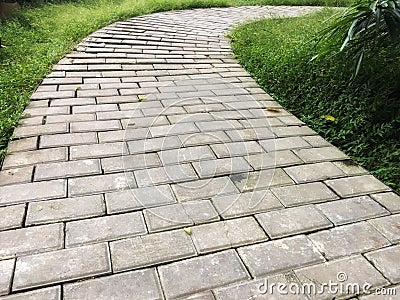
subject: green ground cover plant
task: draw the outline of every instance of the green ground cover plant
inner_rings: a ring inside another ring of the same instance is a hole
[[[345,50],[337,53],[333,55],[327,55],[316,61],[310,61],[319,51],[313,38],[323,29],[331,24],[325,21],[336,12],[331,9],[326,9],[321,12],[302,18],[262,20],[240,26],[231,35],[233,42],[233,49],[240,63],[248,70],[261,86],[284,106],[316,131],[351,157],[354,161],[367,169],[374,175],[399,192],[400,188],[400,56],[398,45],[392,45],[369,52],[364,57],[358,76],[351,80],[354,73],[354,61],[349,60]]]

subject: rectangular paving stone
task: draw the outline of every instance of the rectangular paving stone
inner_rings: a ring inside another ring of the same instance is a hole
[[[128,152],[128,150],[125,142],[116,142],[112,143],[98,144],[84,145],[74,146],[70,147],[70,158],[73,159],[100,158],[102,157],[119,156],[126,155]]]
[[[113,157],[109,157],[101,159],[101,164],[104,171],[106,173],[122,171],[126,171],[144,169],[161,166],[161,163],[157,154],[155,153],[148,153],[146,154],[124,155]]]
[[[46,124],[51,125],[60,125],[56,123],[84,122],[85,121],[91,121],[95,122],[97,116],[93,113],[89,114],[69,114],[65,115],[49,116],[46,119]],[[89,131],[91,130],[86,130]],[[63,133],[65,132],[60,132]]]
[[[170,149],[180,148],[181,144],[180,139],[176,136],[171,136],[156,138],[150,138],[148,135],[145,139],[137,140],[128,142],[128,147],[131,154],[136,154],[141,153],[152,152]]]
[[[31,182],[34,168],[33,166],[28,166],[26,167],[16,168],[0,171],[0,186],[8,185],[12,184],[25,183]]]
[[[297,277],[300,281],[302,285],[314,285],[317,292],[318,291],[324,291],[324,295],[318,295],[313,298],[320,299],[344,299],[356,294],[351,291],[353,286],[357,286],[361,288],[367,284],[371,287],[371,291],[374,288],[387,285],[387,281],[363,256],[358,255],[342,259],[327,262],[313,266],[307,267],[294,271]],[[338,293],[329,295],[327,284],[330,282],[338,285]],[[345,278],[345,281],[338,280],[338,278]],[[346,292],[346,286],[350,289]],[[342,291],[340,288],[341,284],[343,287]]]
[[[90,97],[88,98],[73,98],[55,99],[50,101],[50,107],[64,106],[68,105],[72,106],[89,105],[94,105],[96,104],[96,100],[94,97]]]
[[[74,92],[72,91],[54,91],[52,92],[36,92],[29,98],[32,100],[50,99],[69,98],[74,97]]]
[[[294,153],[288,150],[279,151],[266,153],[255,154],[244,157],[255,170],[266,169],[295,165],[303,163]]]
[[[114,213],[130,211],[139,209],[144,208],[157,206],[176,202],[175,198],[172,192],[170,187],[167,185],[158,185],[160,186],[140,187],[142,188],[131,189],[124,191],[106,194],[105,199],[106,199],[107,211],[109,213]]]
[[[35,170],[34,179],[36,181],[63,178],[90,175],[101,174],[101,169],[99,160],[93,159],[86,159],[88,160],[71,161],[37,165]]]
[[[75,280],[110,273],[111,271],[111,265],[109,259],[109,253],[107,244],[95,244],[92,245],[67,249],[34,255],[19,257],[17,260],[13,284],[13,290],[17,291],[30,288],[72,280]]]
[[[66,187],[66,180],[54,180],[50,181],[42,182],[27,183],[21,184],[11,185],[0,187],[0,205],[8,204],[17,204],[30,201],[52,199],[65,197],[67,192]]]
[[[164,292],[167,299],[174,299],[183,297],[191,294],[198,293],[234,282],[244,280],[249,278],[248,273],[234,250],[228,250],[222,252],[185,260],[159,267],[160,280],[163,287]],[[201,272],[198,270],[204,270]]]
[[[179,124],[167,125],[151,127],[150,130],[152,136],[155,137],[164,136],[168,136],[184,134],[199,132],[199,129],[193,124],[195,123],[177,123]]]
[[[201,160],[197,162],[193,162],[193,166],[200,178],[206,178],[213,177],[230,174],[252,171],[252,169],[245,159],[241,157],[231,157],[229,158],[225,158],[210,160]]]
[[[47,162],[64,161],[68,159],[68,148],[54,148],[52,149],[46,149],[30,151],[22,152],[18,152],[11,154],[7,155],[3,163],[3,169],[7,169],[15,167],[30,165],[39,164],[37,163]]]
[[[217,131],[224,130],[229,130],[238,129],[242,128],[242,125],[236,120],[219,120],[215,121],[197,122],[196,121],[196,125],[200,130],[202,132]]]
[[[311,148],[310,144],[306,142],[303,138],[296,136],[294,137],[278,138],[274,139],[264,140],[260,141],[261,146],[266,150],[264,151],[270,152],[284,150],[289,150],[305,148]]]
[[[181,164],[177,165],[169,165],[164,167],[150,168],[134,171],[135,178],[137,183],[138,187],[150,186],[155,185],[169,183],[174,183],[195,180],[198,178],[193,168],[190,164]]]
[[[367,221],[373,226],[390,241],[393,243],[396,243],[400,241],[400,214],[397,214],[389,216],[374,219]]]
[[[63,296],[65,300],[85,299],[101,299],[105,300],[110,299],[129,299],[133,297],[137,299],[150,299],[159,300],[163,299],[162,293],[158,277],[155,269],[146,269],[136,271],[123,273],[95,279],[86,280],[86,281],[69,284],[64,285]]]
[[[11,260],[6,260],[0,261],[0,296],[5,295],[9,293],[11,288],[11,283],[13,272],[15,261],[14,259],[9,259]]]
[[[303,206],[268,212],[256,215],[258,221],[267,233],[272,239],[297,234],[332,227],[332,225],[327,218],[323,215],[312,205]]]
[[[13,133],[13,138],[33,137],[36,136],[48,134],[67,133],[68,131],[68,127],[66,123],[61,123],[64,122],[60,120],[58,124],[34,125],[36,126],[21,126],[16,128]],[[59,118],[59,116],[53,116],[53,118]]]
[[[194,224],[199,224],[206,223],[219,220],[219,216],[217,212],[209,200],[201,200],[197,201],[191,201],[183,203],[183,206],[187,214]]]
[[[190,225],[194,223],[187,213],[183,204],[179,203],[168,205],[147,209],[143,211],[144,215],[149,232],[163,231],[169,229],[179,228]]]
[[[183,183],[172,185],[172,188],[178,201],[182,202],[201,199],[207,199],[219,195],[238,193],[236,188],[228,177],[219,177],[217,178],[206,179]]]
[[[113,215],[75,221],[66,223],[66,246],[70,247],[90,243],[94,243],[124,238],[146,233],[147,232],[143,217],[141,212],[134,212],[123,214]]]
[[[304,135],[316,135],[317,133],[308,127],[306,126],[285,126],[283,127],[271,127],[272,132],[275,134],[279,137],[297,136]]]
[[[97,137],[95,132],[88,132],[84,133],[74,133],[62,134],[44,135],[40,137],[40,148],[48,148],[53,147],[68,146],[84,144],[90,144],[97,143]]]
[[[365,255],[368,260],[372,262],[375,267],[387,278],[393,283],[400,283],[400,272],[399,274],[400,266],[399,260],[400,254],[400,245],[396,245],[394,246],[381,249],[368,253]]]
[[[179,148],[180,149],[163,150],[159,152],[159,156],[164,166],[165,165],[176,164],[181,163],[195,161],[202,159],[210,159],[214,158],[214,154],[208,146],[195,146],[197,147]]]
[[[253,172],[249,172],[238,174],[234,174],[230,176],[231,179],[237,188],[242,192],[264,189],[264,190],[275,186],[281,186],[290,185],[295,182],[280,168],[270,169]]]
[[[126,118],[121,120],[123,128],[126,129],[133,129],[144,128],[148,129],[151,127],[159,126],[164,125],[168,125],[169,123],[166,117],[165,116],[151,117],[136,118],[132,119],[129,115],[129,119],[127,116]]]
[[[97,120],[110,120],[129,119],[134,124],[138,117],[139,118],[143,116],[140,110],[126,110],[124,111],[118,111],[98,112],[96,113],[97,117]],[[154,119],[157,117],[151,117]]]
[[[38,137],[28,137],[30,138],[25,138],[13,140],[9,142],[8,147],[8,153],[10,153],[22,151],[36,150],[37,148],[38,141]]]
[[[105,214],[105,206],[101,195],[94,195],[92,196],[88,196],[72,198],[66,198],[62,199],[41,201],[29,203],[27,212],[26,221],[25,221],[27,225],[33,225],[80,219],[98,216]]]
[[[151,234],[134,238],[117,241],[110,243],[111,255],[114,272],[119,272],[163,263],[176,260],[180,260],[189,257],[195,256],[196,252],[192,242],[190,236],[186,234],[184,230],[177,230]]]
[[[232,141],[238,142],[241,141],[258,141],[260,140],[260,144],[262,144],[261,142],[266,142],[265,140],[269,139],[273,140],[274,136],[275,137],[273,133],[268,129],[263,127],[264,128],[250,128],[226,131],[226,133]]]
[[[349,177],[331,180],[326,181],[326,184],[342,197],[348,197],[362,195],[370,193],[374,193],[379,192],[391,190],[387,186],[373,176],[371,175],[364,175],[362,176]]]
[[[224,218],[231,218],[239,216],[243,216],[257,213],[271,210],[283,208],[283,206],[275,196],[269,191],[265,190],[249,192],[245,193],[213,197],[212,202],[220,215]]]
[[[374,199],[374,200],[378,202],[388,210],[393,213],[400,212],[400,196],[392,192],[387,192],[385,193],[374,194],[370,196]]]
[[[295,150],[296,155],[300,157],[304,162],[308,163],[317,162],[327,161],[340,160],[344,160],[349,158],[345,154],[335,147],[322,147],[320,148],[315,148],[305,149]]]
[[[257,142],[253,141],[242,141],[244,142],[239,142],[227,143],[211,145],[211,147],[214,152],[217,156],[218,158],[238,156],[246,156],[250,154],[258,153],[262,153],[263,151],[261,147]]]
[[[337,161],[332,163],[335,165],[340,169],[346,174],[352,176],[359,175],[363,175],[368,174],[368,171],[363,168],[352,160],[348,159],[350,160]]]
[[[69,112],[69,107],[67,106],[60,106],[58,107],[33,107],[35,108],[30,107],[26,108],[24,112],[25,114],[31,117],[38,116],[56,115],[61,114],[68,114]]]
[[[275,273],[288,271],[292,269],[306,266],[325,261],[324,260],[323,256],[317,251],[315,247],[307,237],[303,235],[298,235],[296,236],[287,238],[238,248],[238,252],[241,258],[244,262],[252,275],[257,277],[260,276],[273,274]]]
[[[55,286],[53,287],[45,288],[41,289],[37,289],[29,292],[13,294],[6,296],[5,296],[0,299],[5,300],[27,300],[25,299],[34,300],[41,300],[45,299],[52,300],[61,300],[61,287],[59,286]]]
[[[182,144],[186,147],[193,146],[206,145],[229,142],[230,140],[228,136],[222,131],[214,131],[216,132],[208,133],[201,133],[182,135],[179,136],[181,143]]]
[[[4,259],[22,255],[37,253],[59,249],[63,247],[64,235],[63,224],[51,224],[41,226],[18,229],[0,232],[0,259]]]
[[[98,175],[85,177],[81,177],[68,179],[68,192],[69,196],[75,196],[91,194],[97,194],[107,192],[118,191],[130,188],[135,188],[136,186],[134,179],[133,173],[115,173],[117,174]]]
[[[326,258],[332,259],[359,253],[362,253],[389,245],[389,241],[372,226],[366,222],[361,222],[333,228],[329,230],[320,231],[309,235],[309,237],[317,247],[321,253],[323,253]]]
[[[191,227],[191,236],[198,252],[203,253],[213,252],[229,248],[251,244],[269,239],[253,217],[248,217],[242,218],[218,222]]]
[[[22,226],[23,220],[25,213],[25,205],[21,204],[22,205],[16,205],[10,206],[0,207],[0,216],[2,216],[0,219],[0,231],[10,229],[18,228]]]
[[[352,198],[330,202],[324,203],[317,205],[317,208],[331,221],[336,225],[341,225],[354,222],[368,219],[389,214],[389,212],[368,196],[359,196],[361,197]]]
[[[318,182],[314,182],[316,183],[311,183],[281,187],[275,187],[270,189],[278,199],[287,207],[300,205],[305,204],[324,202],[326,201],[338,199],[339,197],[332,192],[329,188],[322,183]]]
[[[71,133],[72,132],[90,132],[99,131],[116,130],[121,129],[121,125],[119,121],[117,120],[99,120],[97,121],[90,121],[74,122],[70,124]]]
[[[120,130],[115,130],[111,131],[99,132],[98,133],[99,142],[102,143],[111,142],[115,142],[124,140],[125,141],[138,140],[144,139],[149,135],[148,130],[147,128],[136,128],[138,129]]]
[[[290,177],[294,179],[296,183],[302,183],[323,180],[339,177],[346,176],[340,169],[330,162],[320,162],[322,163],[307,164],[303,165],[284,168],[284,170]]]

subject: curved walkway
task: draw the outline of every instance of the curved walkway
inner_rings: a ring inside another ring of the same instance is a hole
[[[14,294],[3,299],[154,299],[174,299],[195,295],[189,299],[250,299],[281,296],[271,283],[295,284],[306,283],[320,285],[329,281],[362,285],[368,282],[373,288],[395,286],[400,280],[400,213],[400,200],[389,188],[350,161],[346,156],[285,110],[262,90],[234,58],[225,34],[235,24],[249,18],[276,16],[295,16],[312,11],[310,7],[242,7],[204,9],[159,13],[115,23],[90,35],[70,54],[59,62],[33,95],[20,126],[16,129],[0,174],[0,295]],[[304,295],[288,295],[287,299],[304,299]]]

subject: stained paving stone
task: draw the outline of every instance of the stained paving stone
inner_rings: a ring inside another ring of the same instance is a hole
[[[39,286],[90,277],[97,275],[107,274],[111,272],[111,265],[109,259],[109,251],[106,244],[96,244],[87,246],[78,247],[34,255],[20,257],[17,259],[12,290],[16,291]]]
[[[105,204],[101,195],[94,195],[92,196],[88,196],[41,201],[29,203],[27,211],[26,220],[26,225],[33,225],[64,221],[88,218],[105,214]]]
[[[321,162],[323,163],[307,164],[303,165],[284,168],[284,170],[290,177],[294,179],[296,183],[304,183],[309,182],[329,179],[339,177],[341,177],[345,175],[340,169],[333,164],[329,162]]]
[[[37,253],[59,249],[63,247],[64,239],[64,231],[63,224],[49,224],[51,225],[46,225],[34,227],[24,228],[0,232],[0,259],[4,259],[27,254]]]
[[[152,207],[160,205],[172,203],[176,202],[175,198],[172,192],[170,187],[167,185],[161,185],[155,186],[145,187],[118,192],[106,194],[105,199],[106,199],[107,211],[109,213],[115,213],[135,210],[148,207]]]
[[[64,285],[63,299],[68,300],[89,298],[90,299],[102,299],[106,300],[111,299],[130,299],[134,297],[137,299],[155,299],[153,300],[163,299],[162,293],[158,277],[155,269],[145,269],[136,271],[129,272],[88,280],[81,282]]]
[[[100,161],[95,159],[85,159],[87,160],[70,161],[45,164],[40,164],[36,166],[34,176],[34,180],[37,181],[64,178],[79,176],[83,176],[100,174],[102,173],[100,163]]]
[[[294,271],[297,277],[302,284],[315,284],[315,291],[324,291],[324,294],[314,295],[314,299],[336,299],[342,297],[347,297],[358,294],[357,292],[353,293],[352,291],[358,291],[351,286],[358,286],[362,292],[363,287],[370,287],[371,291],[375,288],[387,285],[387,281],[365,258],[359,255],[346,258],[327,262],[313,266],[307,267]],[[339,289],[333,290],[330,295],[327,285],[330,282],[343,287],[343,289],[337,288]],[[346,287],[347,283],[350,286]]]
[[[68,156],[68,152],[67,148],[56,148],[52,149],[47,149],[30,151],[22,152],[18,152],[8,155],[4,160],[3,165],[3,169],[8,169],[10,168],[36,164],[38,163],[47,162],[66,161]]]
[[[227,250],[222,252],[185,260],[159,267],[160,280],[163,287],[164,292],[167,299],[174,299],[197,293],[231,283],[250,278],[245,268],[234,250]],[[197,270],[203,270],[201,273]]]
[[[399,258],[400,256],[400,244],[395,246],[389,247],[377,250],[366,254],[366,258],[373,263],[373,264],[385,277],[389,279],[391,283],[400,283],[400,273],[398,272],[400,268]]]
[[[71,247],[90,243],[94,243],[113,240],[135,236],[136,235],[143,234],[147,232],[143,217],[141,212],[128,213],[94,218],[70,222],[66,223],[66,240],[65,238],[66,247]]]
[[[272,238],[278,238],[322,229],[332,227],[332,225],[327,218],[323,215],[312,205],[307,205],[305,206],[295,207],[287,209],[272,211],[256,215],[256,218],[267,233]]]
[[[368,219],[389,214],[389,212],[376,202],[367,196],[359,196],[361,197],[352,198],[319,204],[317,208],[322,211],[323,214],[336,225],[341,225],[354,222]]]
[[[387,192],[385,193],[374,194],[370,196],[378,202],[388,210],[393,213],[400,212],[400,196],[392,192]]]
[[[219,177],[217,178],[205,179],[194,181],[176,184],[172,185],[172,188],[177,199],[177,200],[182,202],[186,201],[202,199],[208,199],[217,195],[232,194],[237,192],[237,189],[229,178],[230,177]]]
[[[68,131],[68,127],[66,123],[62,123],[61,119],[60,121],[60,116],[54,116],[52,117],[58,120],[58,124],[47,124],[45,125],[35,124],[35,126],[26,126],[18,127],[14,130],[13,134],[13,138],[17,138],[32,137],[47,134],[67,133]],[[50,117],[52,116],[47,117],[50,118]]]
[[[390,190],[389,188],[373,176],[371,175],[362,175],[364,176],[359,176],[343,178],[330,180],[326,181],[326,184],[342,197],[348,197],[361,195],[371,193],[386,191]]]
[[[188,162],[214,158],[214,154],[208,146],[196,146],[198,147],[178,148],[180,149],[163,150],[159,152],[159,156],[163,164],[163,165],[183,163]]]
[[[30,138],[15,139],[17,140],[10,141],[7,148],[9,154],[10,153],[22,151],[36,150],[37,148],[38,141],[38,137],[28,137]]]
[[[246,193],[229,195],[225,196],[218,196],[213,198],[212,201],[219,214],[224,218],[231,218],[239,216],[243,216],[267,211],[276,209],[283,208],[283,206],[275,196],[269,191],[262,190],[260,191],[248,192]]]
[[[345,160],[341,161],[336,161],[332,163],[337,166],[340,169],[347,175],[355,176],[356,175],[363,175],[368,174],[368,171],[367,171],[363,168],[351,160]]]
[[[253,217],[246,217],[244,218],[234,219],[226,221],[217,222],[191,227],[191,236],[196,248],[199,253],[207,253],[234,247],[251,244],[269,239]]]
[[[0,298],[0,299],[5,300],[23,300],[27,299],[32,300],[41,300],[45,299],[52,300],[61,300],[61,287],[59,286],[55,286],[53,287],[39,289],[27,292],[19,293],[6,296]]]
[[[20,183],[27,183],[31,181],[33,173],[33,166],[26,166],[28,167],[24,167],[11,169],[0,171],[0,186],[1,186]]]
[[[238,253],[248,268],[251,274],[255,277],[288,271],[292,269],[306,266],[325,261],[323,257],[307,237],[303,235],[298,235],[296,236],[287,238],[239,248]],[[286,259],[282,259],[283,256]]]
[[[114,272],[119,272],[127,270],[140,268],[152,265],[155,265],[171,261],[183,259],[188,257],[195,256],[196,252],[190,237],[184,230],[176,230],[150,234],[134,238],[111,242],[110,246],[112,263]]]
[[[393,243],[396,243],[400,241],[400,214],[397,214],[389,216],[374,219],[367,221],[371,224],[390,241]]]
[[[338,149],[334,147],[322,147],[320,148],[301,149],[295,151],[296,155],[300,157],[304,162],[309,163],[325,161],[341,160],[345,160],[349,158],[342,152]]]
[[[360,222],[352,224],[333,228],[333,229],[321,231],[309,235],[309,237],[324,256],[331,260],[332,259],[359,253],[362,253],[380,248],[391,244],[379,231],[378,231],[372,226],[366,222]]]
[[[338,199],[338,196],[333,193],[327,186],[319,182],[311,183],[297,185],[293,185],[285,187],[279,187],[271,188],[271,190],[278,199],[287,207],[305,204],[324,202],[326,201]]]
[[[0,219],[0,231],[10,229],[18,228],[22,226],[23,220],[25,213],[25,205],[21,204],[19,205],[14,205],[10,206],[0,207],[0,215],[2,216]]]
[[[200,178],[209,178],[223,175],[227,175],[231,174],[240,173],[253,170],[244,158],[240,157],[232,157],[230,158],[225,158],[210,160],[202,160],[193,163],[193,166]]]
[[[4,260],[0,261],[0,296],[3,295],[8,294],[11,288],[11,283],[15,262],[14,258],[9,260]]]

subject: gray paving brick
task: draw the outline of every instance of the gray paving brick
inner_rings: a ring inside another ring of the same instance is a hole
[[[168,137],[154,138],[149,138],[138,140],[128,142],[128,147],[131,154],[135,154],[142,153],[159,151],[163,150],[179,148],[181,145],[180,139],[176,136],[166,136]]]
[[[0,214],[2,217],[0,220],[0,231],[10,229],[18,228],[22,226],[23,220],[25,213],[25,205],[20,204],[22,205],[16,205],[10,206],[0,207]]]
[[[214,158],[214,155],[211,150],[208,146],[195,146],[197,147],[179,148],[180,149],[163,150],[159,152],[159,156],[163,164],[163,165],[183,163],[187,162]]]
[[[18,229],[0,232],[0,258],[2,259],[11,258],[16,256],[44,252],[59,249],[63,247],[64,234],[63,229],[63,224],[49,224],[51,225],[46,225],[34,227]]]
[[[120,121],[116,120],[102,120],[100,121],[90,121],[74,122],[70,124],[70,128],[71,132],[88,132],[99,131],[116,130],[121,129]]]
[[[100,162],[97,160],[81,160],[79,161],[74,161],[62,162],[46,164],[41,164],[36,166],[34,179],[36,181],[63,178],[78,176],[92,175],[97,174],[101,174]]]
[[[236,120],[215,120],[217,121],[197,122],[195,123],[198,128],[203,132],[215,131],[226,130],[241,129],[242,125]]]
[[[7,169],[15,167],[30,165],[36,164],[44,162],[63,161],[67,160],[68,156],[68,148],[55,148],[53,149],[48,149],[38,150],[23,152],[17,152],[6,156],[3,163],[3,169]]]
[[[94,97],[91,97],[87,98],[73,98],[55,99],[50,101],[50,105],[51,107],[64,106],[70,105],[71,106],[89,105],[93,105],[96,104],[96,101]]]
[[[25,299],[34,300],[41,300],[45,299],[52,300],[61,300],[61,287],[59,286],[56,286],[52,287],[40,289],[39,289],[23,293],[14,294],[2,297],[1,299],[4,300],[27,300]]]
[[[66,193],[66,180],[52,180],[52,181],[29,183],[12,185],[0,187],[0,205],[8,204],[16,204],[30,201],[51,199],[65,197]]]
[[[0,186],[1,186],[20,183],[26,183],[31,182],[34,167],[32,166],[28,166],[26,167],[16,168],[0,171]]]
[[[395,246],[389,247],[365,254],[366,258],[371,261],[376,268],[387,278],[393,283],[400,283],[400,274],[398,271],[400,268],[398,257],[400,257],[400,244]]]
[[[113,213],[130,211],[139,209],[144,208],[157,206],[176,202],[175,198],[172,192],[170,187],[167,185],[160,185],[156,186],[144,187],[124,191],[106,194],[105,199],[108,213]]]
[[[271,238],[278,238],[322,229],[332,227],[332,225],[325,216],[320,213],[313,205],[303,206],[268,212],[256,215],[258,221]]]
[[[155,299],[153,300],[163,299],[159,280],[156,271],[153,269],[145,269],[136,271],[123,273],[95,279],[87,280],[82,282],[67,284],[64,287],[63,299],[67,300],[82,299],[86,298],[93,299],[102,299],[106,300],[111,299],[129,299],[133,297],[137,299]]]
[[[400,214],[397,214],[389,216],[374,219],[367,221],[371,224],[382,234],[390,241],[393,243],[396,243],[400,241],[400,229],[399,231],[400,223]]]
[[[387,192],[385,193],[374,194],[370,196],[378,202],[388,210],[393,213],[400,212],[400,196],[392,192]]]
[[[330,162],[320,162],[322,163],[307,164],[303,165],[284,168],[284,170],[288,175],[294,179],[296,183],[302,183],[323,180],[344,176],[345,175],[340,169]]]
[[[101,195],[95,195],[93,196],[88,196],[72,198],[66,198],[54,200],[39,201],[37,202],[29,203],[26,218],[26,225],[32,225],[41,224],[80,219],[98,216],[105,214],[105,206]]]
[[[186,260],[159,267],[159,272],[162,285],[167,299],[173,299],[200,292],[249,278],[246,270],[234,250],[229,250]],[[203,272],[198,272],[198,270],[203,270]]]
[[[117,272],[149,266],[194,256],[196,252],[190,237],[186,234],[184,230],[177,230],[151,234],[129,239],[112,242],[110,243],[111,255],[113,266],[113,270]]]
[[[274,139],[264,140],[260,141],[261,146],[268,152],[284,150],[289,150],[305,148],[309,148],[311,147],[303,138],[296,136],[294,137],[278,138]]]
[[[17,138],[32,137],[47,134],[68,133],[68,127],[66,123],[59,123],[57,124],[50,124],[42,125],[28,126],[18,127],[14,130],[13,137],[13,138]],[[53,116],[53,118],[57,118],[60,122],[64,122],[59,119],[61,117],[59,116]]]
[[[136,186],[134,179],[133,173],[117,173],[115,174],[99,175],[84,177],[72,178],[68,180],[68,192],[69,196],[75,196],[91,194],[97,194],[107,192],[123,190],[129,188],[135,188]]]
[[[364,175],[362,176],[349,177],[331,180],[326,181],[326,184],[342,197],[348,197],[362,195],[370,193],[374,193],[379,192],[391,190],[389,188],[373,176],[371,175]]]
[[[70,155],[71,159],[79,159],[96,158],[127,155],[128,151],[126,143],[122,142],[115,142],[113,143],[98,144],[84,145],[74,146],[70,147]]]
[[[380,287],[386,285],[387,283],[386,279],[375,269],[368,262],[364,257],[356,255],[352,257],[326,262],[325,263],[300,269],[295,271],[296,276],[297,276],[302,284],[315,284],[317,290],[324,291],[324,294],[317,297],[320,299],[327,299],[348,297],[353,295],[351,285],[349,290],[343,289],[338,289],[336,293],[329,295],[327,286],[322,286],[322,284],[331,282],[339,285],[343,284],[345,286],[349,284],[360,287],[360,291],[364,285],[369,284],[373,288]],[[337,278],[345,278],[345,280],[341,281]]]
[[[132,213],[120,214],[116,215],[100,217],[70,222],[66,223],[66,246],[69,247],[90,243],[94,243],[130,237],[145,233],[147,232],[143,217],[140,212],[134,212]]]
[[[249,163],[255,170],[274,168],[295,165],[303,162],[292,152],[288,150],[284,150],[282,151],[273,152],[267,153],[263,153],[246,156],[245,158]]]
[[[8,153],[10,153],[22,151],[36,150],[37,149],[37,145],[38,137],[32,137],[28,138],[24,138],[15,140],[9,142],[8,147]]]
[[[29,115],[31,117],[40,116],[55,115],[64,114],[68,114],[69,112],[69,107],[67,106],[61,106],[57,107],[41,107],[29,108],[25,109],[25,114]]]
[[[283,208],[283,205],[279,201],[270,191],[263,190],[261,191],[257,191],[231,195],[214,197],[212,201],[215,207],[220,215],[225,218],[229,218],[248,215],[257,213],[276,209]]]
[[[163,167],[153,168],[146,168],[148,169],[134,171],[135,178],[138,186],[140,187],[149,186],[167,183],[174,183],[194,180],[198,178],[194,170],[190,164],[180,164],[178,165],[171,165]]]
[[[359,197],[351,198],[347,199],[324,203],[317,205],[317,208],[323,212],[335,225],[341,225],[354,222],[368,219],[389,214],[389,212],[377,203],[367,196],[361,196]]]
[[[148,129],[148,128],[160,126],[169,124],[168,119],[164,116],[160,116],[156,117],[152,117],[134,118],[134,121],[130,118],[125,119],[121,120],[123,127],[123,128],[132,129],[142,128],[144,127]]]
[[[177,199],[182,202],[186,201],[211,198],[218,195],[231,194],[238,192],[236,188],[228,177],[220,177],[216,178],[206,179],[184,183],[176,184],[172,185],[172,188],[175,194]]]
[[[368,171],[367,171],[353,161],[351,160],[343,160],[345,161],[341,161],[333,162],[334,166],[335,165],[340,169],[346,174],[351,176],[368,174]]]
[[[222,131],[214,131],[216,132],[204,133],[197,133],[193,134],[181,135],[179,137],[181,141],[182,144],[186,147],[190,146],[207,145],[219,143],[229,142],[230,140],[228,136]]]
[[[54,91],[52,92],[36,92],[29,98],[32,100],[50,99],[69,98],[74,97],[74,92],[72,91]]]
[[[233,182],[238,189],[242,192],[255,190],[266,189],[275,186],[279,186],[290,185],[294,183],[292,179],[281,169],[277,168],[278,169],[270,169],[253,172],[249,172],[245,173],[231,175],[230,177]]]
[[[15,261],[14,259],[9,259],[11,260],[6,260],[0,261],[0,296],[4,295],[9,293],[11,288],[11,283],[13,272]]]
[[[207,178],[214,177],[222,175],[227,175],[236,173],[240,173],[253,170],[244,158],[240,157],[233,157],[231,158],[225,158],[210,160],[201,160],[197,162],[193,162],[193,166],[200,178]]]
[[[308,163],[326,161],[340,160],[344,160],[348,159],[348,156],[347,156],[342,152],[338,149],[334,147],[323,147],[319,148],[301,149],[295,151],[296,155],[300,157],[304,162]]]
[[[286,126],[284,127],[271,127],[272,132],[278,136],[279,137],[297,136],[308,135],[314,135],[317,133],[314,131],[306,126]]]
[[[108,157],[101,159],[101,164],[103,169],[105,173],[121,171],[126,171],[144,169],[161,166],[161,163],[157,154],[155,153],[148,153],[146,154],[124,155],[113,157]]]
[[[329,259],[332,259],[359,253],[365,252],[386,246],[390,244],[388,240],[376,230],[376,229],[366,222],[361,222],[333,228],[329,230],[320,231],[316,233],[309,235],[309,237],[317,247],[322,254]]]
[[[97,138],[96,133],[92,132],[87,132],[85,133],[74,133],[62,134],[44,135],[40,137],[40,148],[58,147],[63,146],[68,146],[86,144],[92,144],[97,142]]]
[[[144,212],[144,214],[149,232],[163,231],[169,229],[178,228],[193,224],[193,220],[191,220],[184,207],[183,204],[178,203],[176,204],[168,205],[154,208],[146,209]]]
[[[237,156],[245,156],[251,154],[257,153],[261,153],[262,149],[258,143],[254,141],[248,141],[244,142],[239,142],[219,144],[211,145],[211,147],[218,158]]]
[[[305,184],[295,185],[284,187],[275,187],[270,189],[278,199],[287,207],[305,204],[314,203],[325,202],[325,201],[338,199],[338,197],[326,186],[323,183],[317,182],[313,183],[309,183]]]
[[[191,227],[191,235],[196,248],[199,253],[207,253],[234,247],[251,244],[262,241],[267,240],[268,238],[253,217],[247,217],[225,221],[217,222]]]
[[[149,132],[147,128],[136,128],[138,129],[120,130],[115,130],[111,131],[99,132],[98,133],[99,142],[102,143],[110,142],[125,141],[138,140],[146,138],[149,136]]]
[[[21,257],[17,259],[13,284],[13,290],[16,291],[39,286],[90,277],[97,275],[105,274],[111,272],[111,265],[109,259],[109,252],[106,244],[96,244],[82,247],[78,247],[45,253]]]
[[[191,201],[183,203],[183,206],[187,214],[194,224],[200,224],[219,220],[219,216],[217,212],[209,200],[201,200],[199,201]]]
[[[238,249],[239,254],[253,276],[269,275],[275,273],[287,271],[292,269],[309,265],[324,261],[323,257],[315,248],[310,241],[303,235],[299,235],[297,236],[259,244],[242,247]],[[285,260],[281,258],[285,256]]]
[[[93,121],[96,119],[96,115],[94,113],[90,114],[69,114],[65,115],[49,116],[46,119],[46,124],[49,125],[59,125],[58,123],[80,122],[87,121]],[[63,133],[68,131],[63,131],[61,132],[55,132],[58,133]],[[52,132],[48,133],[51,134]]]

